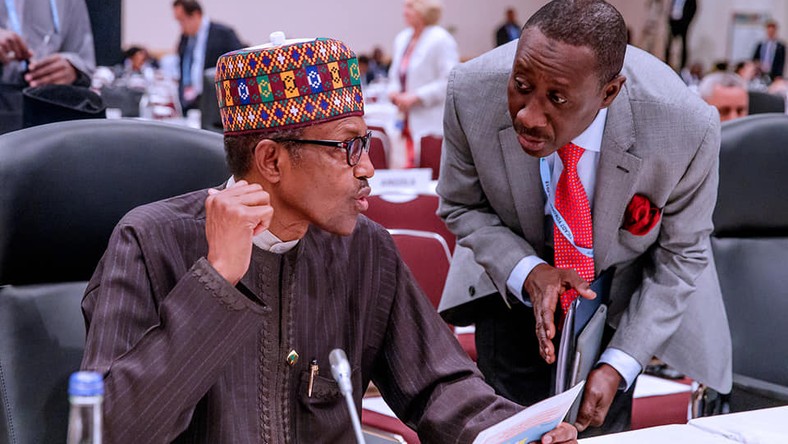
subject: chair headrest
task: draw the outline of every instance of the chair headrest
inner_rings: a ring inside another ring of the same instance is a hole
[[[749,99],[748,114],[775,113],[784,113],[786,104],[785,98],[779,95],[769,93],[760,91],[749,91],[748,94]]]
[[[788,234],[788,208],[786,194],[788,185],[788,114],[760,114],[722,123],[721,133],[720,179],[717,203],[713,218],[715,226],[715,235],[720,237],[781,236]]]
[[[115,120],[83,120],[55,123],[17,131],[0,136],[0,267],[0,284],[23,284],[80,281],[88,280],[105,249],[112,230],[121,217],[132,208],[145,203],[220,184],[230,176],[225,164],[222,135],[163,123],[130,119]]]
[[[102,97],[85,87],[70,85],[60,85],[50,84],[34,87],[28,87],[23,90],[23,127],[27,128],[33,126],[56,122],[81,119],[89,119],[104,118],[106,114]]]

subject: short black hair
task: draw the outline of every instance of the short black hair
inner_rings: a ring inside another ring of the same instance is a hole
[[[227,164],[231,174],[237,178],[245,176],[251,168],[255,148],[260,141],[266,139],[276,140],[277,139],[300,139],[303,133],[303,128],[296,128],[287,130],[273,131],[261,133],[254,133],[235,135],[224,135],[224,144]],[[298,143],[282,142],[292,157],[297,160],[298,156]]]
[[[559,41],[574,46],[582,46],[590,48],[597,57],[597,70],[602,86],[617,76],[623,67],[627,44],[627,29],[623,17],[613,6],[602,0],[554,0],[544,6],[528,19],[522,30],[536,28],[549,39]]]
[[[201,5],[195,0],[175,0],[172,6],[175,7],[180,6],[188,16],[192,16],[194,13],[198,13],[202,14],[203,13]]]
[[[138,46],[130,46],[124,53],[124,58],[130,58],[134,56],[137,53],[144,50],[142,47]]]

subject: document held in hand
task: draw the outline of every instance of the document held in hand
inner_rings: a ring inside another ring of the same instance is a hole
[[[475,444],[512,444],[529,443],[533,441],[539,441],[543,435],[558,426],[567,413],[572,404],[576,401],[584,386],[584,381],[569,390],[539,402],[530,406],[521,412],[481,432],[472,443]]]
[[[585,380],[599,358],[601,351],[601,343],[607,316],[607,308],[605,304],[608,300],[613,270],[608,270],[591,283],[591,288],[597,295],[595,299],[589,300],[579,297],[569,307],[562,330],[557,359],[556,380],[555,393],[561,393]],[[576,419],[580,404],[579,398],[569,411],[567,422],[573,423]]]

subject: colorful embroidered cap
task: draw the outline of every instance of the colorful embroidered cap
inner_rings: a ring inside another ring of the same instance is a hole
[[[362,116],[364,112],[359,69],[355,54],[340,41],[326,38],[291,40],[285,40],[282,32],[271,33],[271,43],[255,47],[246,48],[225,54],[218,59],[215,81],[220,112],[225,134],[230,135],[291,129],[350,116]]]

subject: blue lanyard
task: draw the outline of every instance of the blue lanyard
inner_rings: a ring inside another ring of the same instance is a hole
[[[15,33],[21,36],[22,34],[22,30],[15,4],[15,0],[5,0],[5,3],[9,18],[10,25]],[[60,33],[60,24],[57,5],[56,4],[56,0],[49,0],[52,18],[55,35]]]
[[[15,0],[5,0],[5,5],[8,13],[9,23],[11,27],[16,34],[21,35],[21,26],[15,5]]]
[[[50,0],[50,6],[55,34],[59,34],[60,32],[60,24],[57,6],[56,4],[56,0]]]
[[[573,234],[569,226],[565,220],[555,207],[554,202],[551,198],[551,169],[547,162],[546,158],[540,158],[540,172],[542,184],[546,195],[552,217],[555,225],[571,245],[579,252],[585,256],[591,258],[595,256],[592,248],[586,248],[578,246],[575,242]]]

